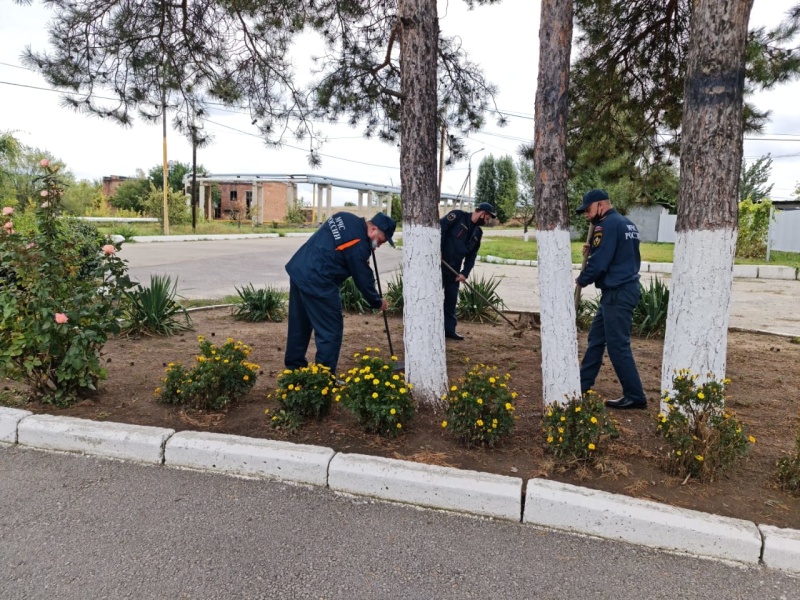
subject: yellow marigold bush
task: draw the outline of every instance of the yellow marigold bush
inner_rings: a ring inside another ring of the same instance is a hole
[[[442,423],[443,428],[451,432],[467,446],[480,445],[495,446],[512,431],[515,421],[514,404],[517,394],[509,389],[510,374],[499,375],[497,367],[477,363],[466,374],[450,387],[449,392],[444,397],[448,403],[445,419]]]
[[[306,418],[322,418],[329,413],[334,395],[338,392],[334,376],[327,366],[312,363],[308,366],[292,370],[286,369],[278,376],[277,387],[274,393],[280,408],[271,418],[271,423],[273,427],[292,431],[298,428]]]
[[[552,404],[546,408],[543,418],[543,424],[548,450],[559,460],[581,461],[592,460],[604,452],[607,440],[619,434],[615,423],[606,410],[603,400],[594,391],[590,390],[581,397],[574,397],[563,405]]]

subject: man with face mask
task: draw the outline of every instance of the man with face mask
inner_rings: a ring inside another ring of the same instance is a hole
[[[442,264],[442,277],[444,292],[444,304],[445,338],[459,340],[465,339],[456,330],[457,321],[456,310],[460,283],[466,281],[474,265],[482,238],[481,225],[485,225],[492,218],[496,217],[493,206],[486,202],[477,204],[473,213],[457,210],[450,211],[440,222],[442,260],[454,270],[452,271]]]
[[[594,227],[590,242],[582,250],[589,255],[586,265],[576,280],[577,285],[584,287],[593,283],[601,292],[600,303],[589,332],[587,349],[581,365],[581,389],[583,393],[593,388],[606,349],[624,394],[620,399],[606,401],[606,406],[618,409],[643,409],[647,407],[647,402],[631,349],[630,341],[633,313],[641,295],[639,279],[640,259],[638,228],[631,221],[617,212],[610,203],[608,193],[600,189],[594,189],[583,195],[583,201],[576,211],[590,221]]]
[[[290,279],[287,345],[285,353],[285,365],[288,370],[307,366],[306,353],[313,330],[317,352],[314,363],[328,366],[335,375],[343,336],[343,319],[339,287],[351,275],[357,287],[373,309],[387,310],[387,302],[376,291],[375,277],[369,264],[370,253],[386,242],[394,246],[392,239],[396,226],[393,218],[378,212],[370,221],[344,211],[330,216],[293,256],[285,267]]]

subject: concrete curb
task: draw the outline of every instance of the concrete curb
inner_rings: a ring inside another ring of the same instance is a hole
[[[0,444],[17,444],[18,425],[21,420],[33,414],[32,412],[24,410],[0,407]]]
[[[776,569],[795,574],[800,576],[800,531],[791,529],[784,529],[760,524],[759,529],[764,539],[764,544],[762,560],[767,567]]]
[[[522,479],[498,475],[357,454],[337,454],[332,460],[329,468],[328,485],[332,490],[358,495],[440,509],[462,512],[508,520],[519,521],[521,512]]]
[[[756,525],[751,522],[708,514],[615,494],[588,489],[549,480],[533,479],[528,481],[523,522],[571,532],[587,534],[608,539],[696,555],[758,565],[762,548],[762,538]]]
[[[255,477],[283,480],[325,487],[328,477],[328,466],[335,453],[333,449],[286,442],[204,432],[185,431],[173,435],[165,444],[165,465]]]
[[[270,238],[278,238],[281,234],[273,233],[262,233],[258,234],[225,234],[191,235],[149,236],[131,236],[130,242],[141,243],[178,242],[203,241],[228,240]]]
[[[28,411],[0,407],[0,446],[20,445],[45,450],[80,453],[95,456],[310,484],[345,493],[420,506],[496,518],[710,558],[750,564],[763,563],[766,567],[800,575],[800,530],[784,529],[675,507],[542,479],[530,479],[523,499],[523,480],[519,478],[364,455],[337,453],[329,448],[239,436],[168,429],[36,414]]]
[[[766,279],[793,280],[800,280],[800,270],[790,267],[774,265],[733,265],[733,278]],[[500,264],[538,267],[538,260],[525,260],[509,259],[488,255],[482,255],[477,258],[482,262]],[[640,273],[672,274],[673,269],[673,263],[659,263],[642,261],[640,268]],[[580,270],[581,264],[572,264],[573,270]]]
[[[18,444],[41,449],[70,452],[157,464],[163,463],[163,450],[165,442],[175,431],[171,429],[109,422],[98,422],[76,418],[45,415],[34,415],[23,419],[18,423]]]

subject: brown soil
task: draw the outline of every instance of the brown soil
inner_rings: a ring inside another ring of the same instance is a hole
[[[800,499],[778,490],[772,478],[776,460],[793,450],[800,408],[800,346],[780,337],[731,331],[728,348],[728,406],[758,440],[746,457],[716,483],[704,484],[670,477],[659,466],[664,443],[655,433],[661,372],[662,340],[633,339],[634,352],[651,406],[645,411],[617,411],[621,434],[600,466],[569,469],[558,467],[544,452],[541,430],[541,401],[540,339],[537,329],[527,329],[521,337],[513,337],[509,325],[460,325],[465,342],[447,341],[449,373],[454,380],[465,373],[466,361],[500,365],[512,375],[510,387],[519,392],[516,427],[512,437],[496,449],[465,449],[440,428],[441,417],[422,410],[399,439],[389,440],[361,432],[352,416],[338,404],[324,421],[307,424],[293,435],[271,429],[265,409],[275,407],[267,398],[282,367],[286,324],[251,324],[234,321],[224,309],[192,313],[196,331],[170,338],[114,339],[103,348],[109,376],[94,397],[66,410],[28,404],[29,410],[84,418],[279,439],[331,447],[338,451],[370,454],[528,478],[541,477],[781,527],[800,528]],[[228,410],[211,414],[158,404],[153,394],[168,362],[193,363],[199,333],[223,342],[229,336],[243,341],[254,348],[250,360],[262,366],[257,385],[245,399]],[[388,355],[382,319],[379,315],[346,315],[340,372],[353,367],[353,353],[378,346]],[[609,363],[604,366],[595,389],[604,397],[618,397],[619,387]],[[389,319],[396,353],[402,348],[402,323],[398,316]],[[581,346],[585,346],[586,334],[580,334]]]

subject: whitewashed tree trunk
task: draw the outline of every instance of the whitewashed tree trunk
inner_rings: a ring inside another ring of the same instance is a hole
[[[535,112],[534,164],[534,200],[536,205],[539,279],[541,299],[541,329],[543,396],[545,405],[565,403],[572,396],[581,394],[569,235],[569,209],[567,195],[566,137],[570,58],[572,34],[572,0],[542,0],[541,7],[539,65]]]
[[[711,378],[722,380],[725,376],[727,340],[738,217],[738,191],[742,152],[743,120],[743,93],[747,28],[753,0],[717,0],[694,3],[686,77],[681,149],[681,178],[673,272],[662,366],[662,390],[672,394],[672,379],[676,370],[687,369],[702,382]],[[662,400],[662,411],[669,409]]]
[[[578,352],[573,281],[571,267],[571,252],[569,230],[557,230],[553,231],[538,231],[537,236],[538,246],[539,284],[541,292],[541,347],[544,404],[564,403],[574,396],[580,396],[580,376],[578,366]]]
[[[448,388],[444,336],[443,296],[440,261],[441,257],[441,242],[438,211],[437,150],[437,54],[439,34],[436,0],[399,0],[398,15],[401,26],[401,50],[400,54],[402,99],[400,164],[403,210],[404,332],[406,376],[412,385],[415,401],[438,409],[444,407],[442,396]]]
[[[444,333],[443,290],[440,273],[441,241],[440,228],[408,224],[404,224],[403,237],[404,311],[404,337],[406,352],[405,363],[407,379],[414,385],[414,398],[429,398],[428,403],[437,406],[441,403],[440,398],[447,390],[447,369]]]

